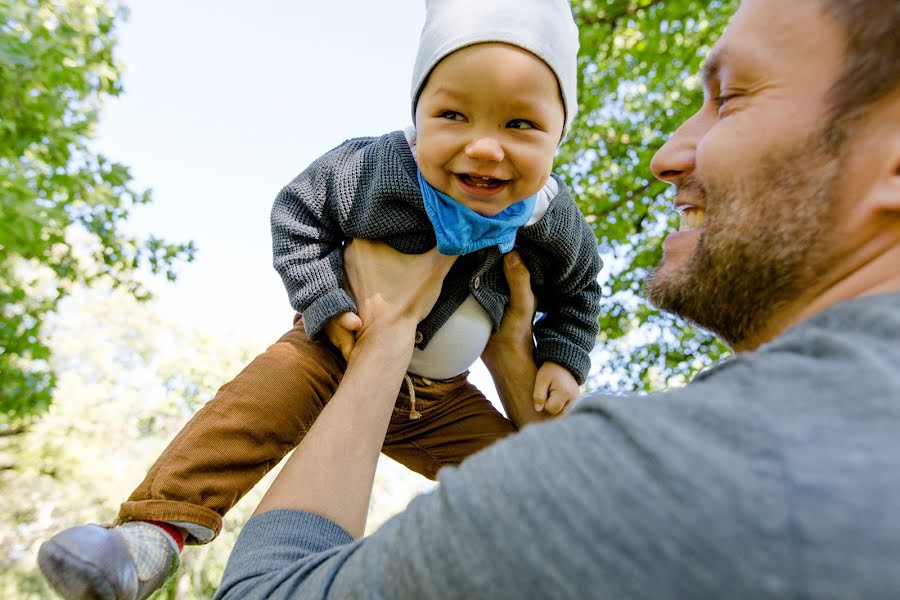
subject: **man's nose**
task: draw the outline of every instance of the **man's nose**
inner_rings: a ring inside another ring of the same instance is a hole
[[[477,137],[466,145],[465,152],[470,159],[498,162],[502,161],[505,155],[501,144],[495,137],[488,135],[482,135]]]
[[[696,151],[702,132],[702,116],[698,113],[682,124],[669,139],[656,153],[651,161],[650,168],[656,178],[671,184],[676,184],[695,169]]]

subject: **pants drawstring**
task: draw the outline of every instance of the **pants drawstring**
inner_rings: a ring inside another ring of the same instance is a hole
[[[404,376],[407,387],[409,398],[410,396],[410,407],[409,418],[412,420],[420,419],[423,414],[416,410],[416,396],[413,383],[408,373],[404,375]]]

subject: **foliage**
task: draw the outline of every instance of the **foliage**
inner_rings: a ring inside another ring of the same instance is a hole
[[[109,522],[167,443],[197,409],[250,360],[250,346],[218,332],[212,336],[161,318],[150,304],[140,304],[126,291],[101,284],[91,289],[76,288],[46,325],[48,343],[54,350],[49,364],[58,375],[53,401],[41,419],[22,432],[0,438],[0,598],[12,600],[54,597],[34,564],[39,544],[64,527],[90,522]],[[154,600],[180,600],[210,598],[216,589],[236,537],[271,481],[267,478],[227,514],[223,532],[213,544],[185,549],[180,573]],[[369,517],[370,531],[405,506],[411,496],[432,484],[389,460],[380,462]]]
[[[119,65],[114,61],[115,24],[124,14],[105,0],[0,0],[0,431],[8,430],[11,424],[48,409],[56,379],[49,365],[50,350],[42,336],[44,321],[75,283],[89,283],[103,276],[142,299],[148,293],[132,275],[144,266],[173,280],[176,260],[192,258],[193,244],[170,244],[153,237],[141,240],[124,233],[121,228],[135,206],[150,202],[150,192],[134,190],[129,168],[92,151],[89,145],[103,100],[121,93]]]
[[[671,189],[653,178],[649,168],[651,157],[669,135],[699,107],[703,95],[698,66],[738,5],[738,0],[574,0],[571,5],[581,34],[579,115],[559,156],[560,171],[572,185],[582,209],[594,227],[602,254],[606,259],[603,309],[601,316],[601,346],[598,357],[600,379],[622,389],[648,390],[682,381],[723,355],[726,349],[716,338],[670,315],[659,313],[643,299],[642,286],[661,258],[662,240],[676,225]]]

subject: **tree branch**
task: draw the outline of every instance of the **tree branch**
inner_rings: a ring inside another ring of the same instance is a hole
[[[653,187],[662,183],[658,181],[652,180],[646,184],[635,189],[629,190],[621,196],[619,200],[607,206],[603,211],[596,212],[589,213],[598,220],[604,218],[623,207],[629,201],[644,195]]]
[[[22,434],[26,432],[27,428],[23,426],[19,426],[5,431],[0,431],[0,438],[13,436]]]
[[[635,233],[638,234],[642,233],[644,229],[646,219],[649,214],[649,206],[647,206],[642,213],[640,213],[633,223],[634,225]]]
[[[602,17],[598,17],[591,19],[581,16],[580,20],[582,25],[591,26],[609,26],[614,29],[621,19],[632,16],[641,10],[647,9],[655,5],[661,4],[667,0],[652,0],[642,5],[632,6],[619,13],[613,14],[607,14]]]

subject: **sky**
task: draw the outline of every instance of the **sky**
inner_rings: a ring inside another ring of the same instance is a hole
[[[259,0],[253,3],[217,0],[158,0],[130,3],[130,17],[119,27],[117,59],[124,67],[124,94],[105,105],[94,147],[103,154],[130,167],[137,189],[152,188],[154,202],[133,212],[126,230],[142,235],[154,234],[172,241],[194,240],[198,249],[194,263],[182,266],[177,284],[153,281],[159,309],[172,319],[249,341],[260,351],[289,328],[293,314],[281,281],[271,265],[269,212],[276,193],[315,158],[347,139],[401,129],[411,123],[409,89],[416,47],[424,15],[424,0],[404,0],[386,3],[358,0],[323,2]],[[473,369],[472,381],[491,397],[495,392],[482,366]]]

